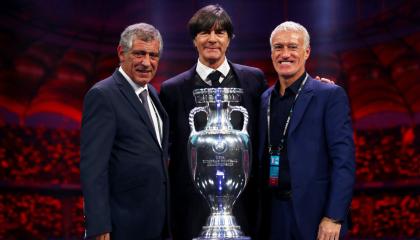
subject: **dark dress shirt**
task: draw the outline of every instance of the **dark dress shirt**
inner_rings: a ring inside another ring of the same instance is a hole
[[[270,118],[270,140],[269,144],[276,147],[280,145],[284,130],[287,119],[289,115],[290,111],[293,106],[296,95],[300,86],[306,75],[306,73],[300,77],[291,85],[285,89],[285,92],[283,96],[280,95],[280,86],[279,81],[276,82],[275,89],[272,93],[271,99]],[[291,180],[289,166],[289,162],[287,156],[287,131],[285,137],[283,144],[283,148],[280,152],[280,160],[278,185],[277,189],[272,189],[282,192],[290,191],[291,187]],[[293,118],[293,115],[290,117]]]

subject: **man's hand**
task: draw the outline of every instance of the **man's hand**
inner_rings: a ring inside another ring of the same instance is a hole
[[[326,78],[322,78],[318,76],[316,76],[315,79],[325,83],[334,84],[335,84],[335,82],[331,80]]]
[[[95,240],[110,240],[110,233],[106,233],[99,235],[95,237]]]
[[[339,235],[341,227],[341,224],[339,223],[335,223],[332,219],[325,217],[321,220],[321,222],[319,226],[318,235],[317,239],[320,240],[339,240]]]

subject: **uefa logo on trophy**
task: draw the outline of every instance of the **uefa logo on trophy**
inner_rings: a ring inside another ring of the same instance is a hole
[[[248,240],[251,238],[244,236],[232,213],[233,206],[238,197],[244,189],[248,180],[250,170],[251,142],[247,131],[248,117],[248,113],[245,108],[239,106],[243,94],[243,90],[239,88],[207,88],[194,90],[193,94],[198,107],[191,110],[189,117],[189,123],[191,128],[191,132],[188,143],[188,151],[193,182],[196,187],[209,204],[211,210],[211,214],[208,218],[206,224],[203,228],[200,235],[196,240],[209,239],[225,239]],[[243,114],[243,125],[241,130],[234,129],[230,120],[232,112],[239,112]],[[200,112],[204,112],[207,117],[207,121],[203,130],[197,131],[194,123],[195,115]]]

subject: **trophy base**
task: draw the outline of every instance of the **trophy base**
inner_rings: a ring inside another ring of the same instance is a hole
[[[236,221],[234,216],[228,213],[212,213],[208,219],[205,227],[204,225],[201,233],[199,237],[192,239],[195,240],[224,240],[222,239],[231,240],[251,240],[251,238],[243,235],[239,225],[237,225]]]
[[[193,240],[226,240],[224,239],[229,240],[251,240],[251,238],[249,237],[244,236],[240,237],[218,237],[212,238],[214,237],[210,238],[204,237],[193,238]]]

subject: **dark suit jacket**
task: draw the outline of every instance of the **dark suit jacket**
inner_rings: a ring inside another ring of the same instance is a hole
[[[188,123],[188,118],[190,111],[194,108],[195,104],[192,92],[194,88],[194,80],[196,65],[189,70],[174,77],[164,82],[161,86],[160,98],[164,106],[168,113],[170,121],[170,157],[169,172],[171,183],[171,219],[173,236],[175,240],[184,239],[190,240],[194,237],[197,237],[201,229],[210,213],[208,205],[200,194],[195,188],[192,182],[188,160],[187,149],[187,144],[190,132],[190,127]],[[258,69],[237,64],[229,63],[232,69],[236,75],[241,88],[244,90],[243,101],[244,107],[248,110],[250,118],[248,129],[252,141],[256,139],[257,120],[260,96],[267,87],[263,73]],[[256,201],[255,194],[251,194],[251,189],[255,190],[255,182],[251,179],[245,191],[241,196],[239,202],[235,203],[234,213],[238,218],[239,223],[244,231],[248,234],[253,230],[248,222],[257,219],[253,216],[244,216],[245,210],[254,210],[256,206],[247,208],[247,206],[256,205]],[[250,199],[251,195],[254,199]]]
[[[158,144],[152,123],[134,90],[118,70],[110,77],[95,84],[86,95],[84,102],[81,136],[81,176],[86,222],[86,233],[87,237],[93,236],[110,231],[112,240],[144,239],[159,238],[167,222],[168,190],[168,175],[166,170],[169,126],[167,114],[160,102],[156,91],[152,86],[148,85],[149,92],[163,122],[163,130],[162,149]]]
[[[303,239],[316,239],[319,224],[323,216],[344,221],[341,230],[342,236],[347,230],[347,216],[352,196],[353,187],[355,180],[355,162],[353,132],[351,125],[350,110],[348,101],[345,91],[337,85],[325,84],[308,77],[308,81],[303,88],[296,102],[290,124],[287,137],[287,152],[289,161],[292,186],[292,200],[297,224]],[[273,86],[262,95],[261,104],[260,124],[261,128],[259,141],[261,145],[258,151],[260,162],[260,167],[264,175],[263,188],[267,186],[268,180],[268,158],[263,158],[267,143],[267,105]],[[262,204],[267,207],[269,212],[269,204]],[[269,219],[268,215],[262,219]],[[262,225],[269,226],[269,222]]]

